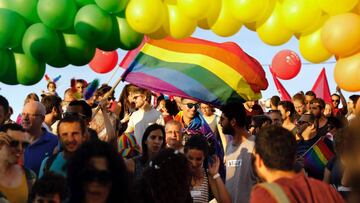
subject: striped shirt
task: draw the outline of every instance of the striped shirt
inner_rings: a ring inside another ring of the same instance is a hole
[[[192,187],[190,192],[193,199],[193,203],[208,203],[209,191],[209,184],[207,175],[205,171],[204,172],[204,178],[202,184],[199,186]]]

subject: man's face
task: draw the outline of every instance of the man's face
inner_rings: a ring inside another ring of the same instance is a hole
[[[330,98],[332,98],[332,103],[334,107],[334,108],[338,108],[338,107],[340,103],[340,98],[338,96],[334,95]]]
[[[85,135],[81,130],[80,124],[77,122],[71,122],[73,123],[68,122],[64,122],[62,123],[61,123],[58,130],[59,134],[60,141],[63,147],[64,151],[72,153],[76,151],[86,139]]]
[[[251,107],[252,109],[255,104],[255,101],[246,101],[244,104],[251,109]]]
[[[232,135],[234,131],[232,126],[231,125],[230,121],[222,112],[222,116],[221,114],[219,123],[220,124],[222,128],[222,132],[225,134]]]
[[[287,116],[288,118],[287,113],[285,109],[281,104],[280,106],[279,104],[278,109],[281,113],[282,119],[283,121],[286,120]]]
[[[61,203],[61,199],[59,194],[49,194],[44,196],[38,195],[36,195],[33,203]]]
[[[323,108],[322,110],[320,106],[318,103],[314,103],[312,104],[311,105],[311,115],[312,113],[315,117],[320,118],[323,112]]]
[[[133,93],[132,96],[132,101],[135,105],[135,109],[136,107],[137,109],[143,107],[146,102],[146,96],[144,94],[138,93]]]
[[[19,160],[23,158],[24,151],[25,149],[29,144],[29,135],[26,133],[21,131],[13,130],[7,130],[6,134],[10,137],[11,137],[10,142],[8,145],[4,144],[1,146],[1,151],[0,153],[6,157],[9,164],[16,164],[20,161]]]
[[[280,113],[277,113],[273,112],[268,114],[272,121],[272,125],[278,126],[282,126],[282,117]]]
[[[54,84],[52,83],[51,82],[48,86],[49,93],[50,92],[55,92],[56,90],[56,88]]]
[[[205,104],[201,104],[200,107],[201,111],[204,116],[210,116],[214,114],[211,107],[209,105]]]
[[[79,82],[77,82],[75,86],[76,89],[78,93],[81,93],[79,94],[83,95],[85,89],[85,85],[83,83]]]
[[[3,125],[6,119],[6,115],[7,116],[3,106],[0,106],[0,126]]]
[[[306,109],[308,111],[310,111],[310,105],[311,101],[315,99],[315,97],[313,96],[305,95],[305,99]]]
[[[183,99],[181,102],[181,108],[183,112],[183,116],[187,118],[192,119],[195,117],[197,110],[199,107],[199,103],[193,100],[187,99]]]
[[[182,147],[182,138],[183,138],[181,129],[179,125],[173,124],[169,124],[165,126],[166,140],[167,145],[171,148],[176,149],[178,149]]]
[[[44,120],[44,115],[41,114],[38,106],[34,103],[32,102],[28,102],[24,107],[22,114],[22,127],[27,131],[31,131],[41,129],[42,124]]]
[[[304,114],[306,110],[306,106],[300,101],[298,100],[294,100],[293,103],[296,111],[299,116],[300,114],[300,116]]]

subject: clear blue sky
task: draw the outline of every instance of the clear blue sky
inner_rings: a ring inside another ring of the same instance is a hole
[[[249,31],[244,26],[237,34],[230,37],[223,38],[216,35],[210,31],[199,29],[192,35],[195,37],[202,38],[208,40],[220,42],[232,41],[237,43],[242,49],[255,58],[262,64],[270,64],[274,55],[279,51],[285,49],[289,49],[295,51],[301,57],[298,46],[298,41],[294,36],[290,41],[283,45],[279,46],[271,46],[267,45],[260,40],[256,32]],[[329,83],[331,92],[335,92],[336,85],[333,77],[334,63],[328,64],[317,64],[303,65],[299,74],[293,80],[281,80],[281,82],[285,87],[291,96],[292,95],[301,90],[306,91],[311,89],[322,68],[325,67],[327,76]],[[65,89],[69,87],[71,78],[81,78],[91,82],[95,78],[99,78],[101,83],[107,83],[115,70],[107,74],[98,74],[92,71],[89,66],[76,67],[74,66],[68,66],[64,68],[54,68],[47,65],[46,73],[52,78],[60,75],[63,77],[59,80],[57,92],[62,96]],[[0,94],[5,96],[9,100],[10,104],[14,109],[13,119],[22,111],[22,106],[25,98],[28,93],[33,92],[40,94],[42,90],[46,90],[46,86],[47,82],[43,79],[38,84],[31,86],[21,86],[23,85],[10,86],[0,83]],[[267,90],[262,93],[265,99],[269,98],[273,95],[278,95],[272,78],[270,74],[268,66],[263,66],[269,82],[269,86]],[[112,85],[121,74],[123,71],[120,67],[115,76],[110,80],[109,84]],[[119,49],[119,62],[122,59],[126,52]],[[116,96],[118,97],[124,84],[120,84],[116,91]],[[346,98],[353,93],[343,92]],[[334,62],[335,58],[332,58],[326,62]],[[305,59],[301,58],[303,63],[309,63]]]

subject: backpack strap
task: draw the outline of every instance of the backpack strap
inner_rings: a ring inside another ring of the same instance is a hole
[[[281,186],[274,182],[270,183],[265,183],[257,184],[261,187],[268,191],[275,200],[279,203],[290,203],[290,201],[287,196],[283,189],[282,190]]]
[[[30,169],[26,168],[23,165],[22,167],[25,174],[27,184],[28,188],[28,191],[31,191],[32,187],[35,182],[37,177],[35,172]]]
[[[51,166],[57,157],[59,153],[55,153],[57,154],[53,154],[49,156],[46,162],[43,170],[43,174],[44,174],[49,171]]]

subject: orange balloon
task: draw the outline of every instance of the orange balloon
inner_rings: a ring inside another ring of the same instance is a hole
[[[335,65],[334,74],[335,81],[340,88],[350,92],[353,92],[360,91],[360,52],[348,57],[340,58]]]
[[[322,40],[325,47],[333,54],[341,56],[348,56],[358,51],[360,47],[360,16],[353,13],[346,13],[334,16],[333,16],[325,22],[322,32]]]

